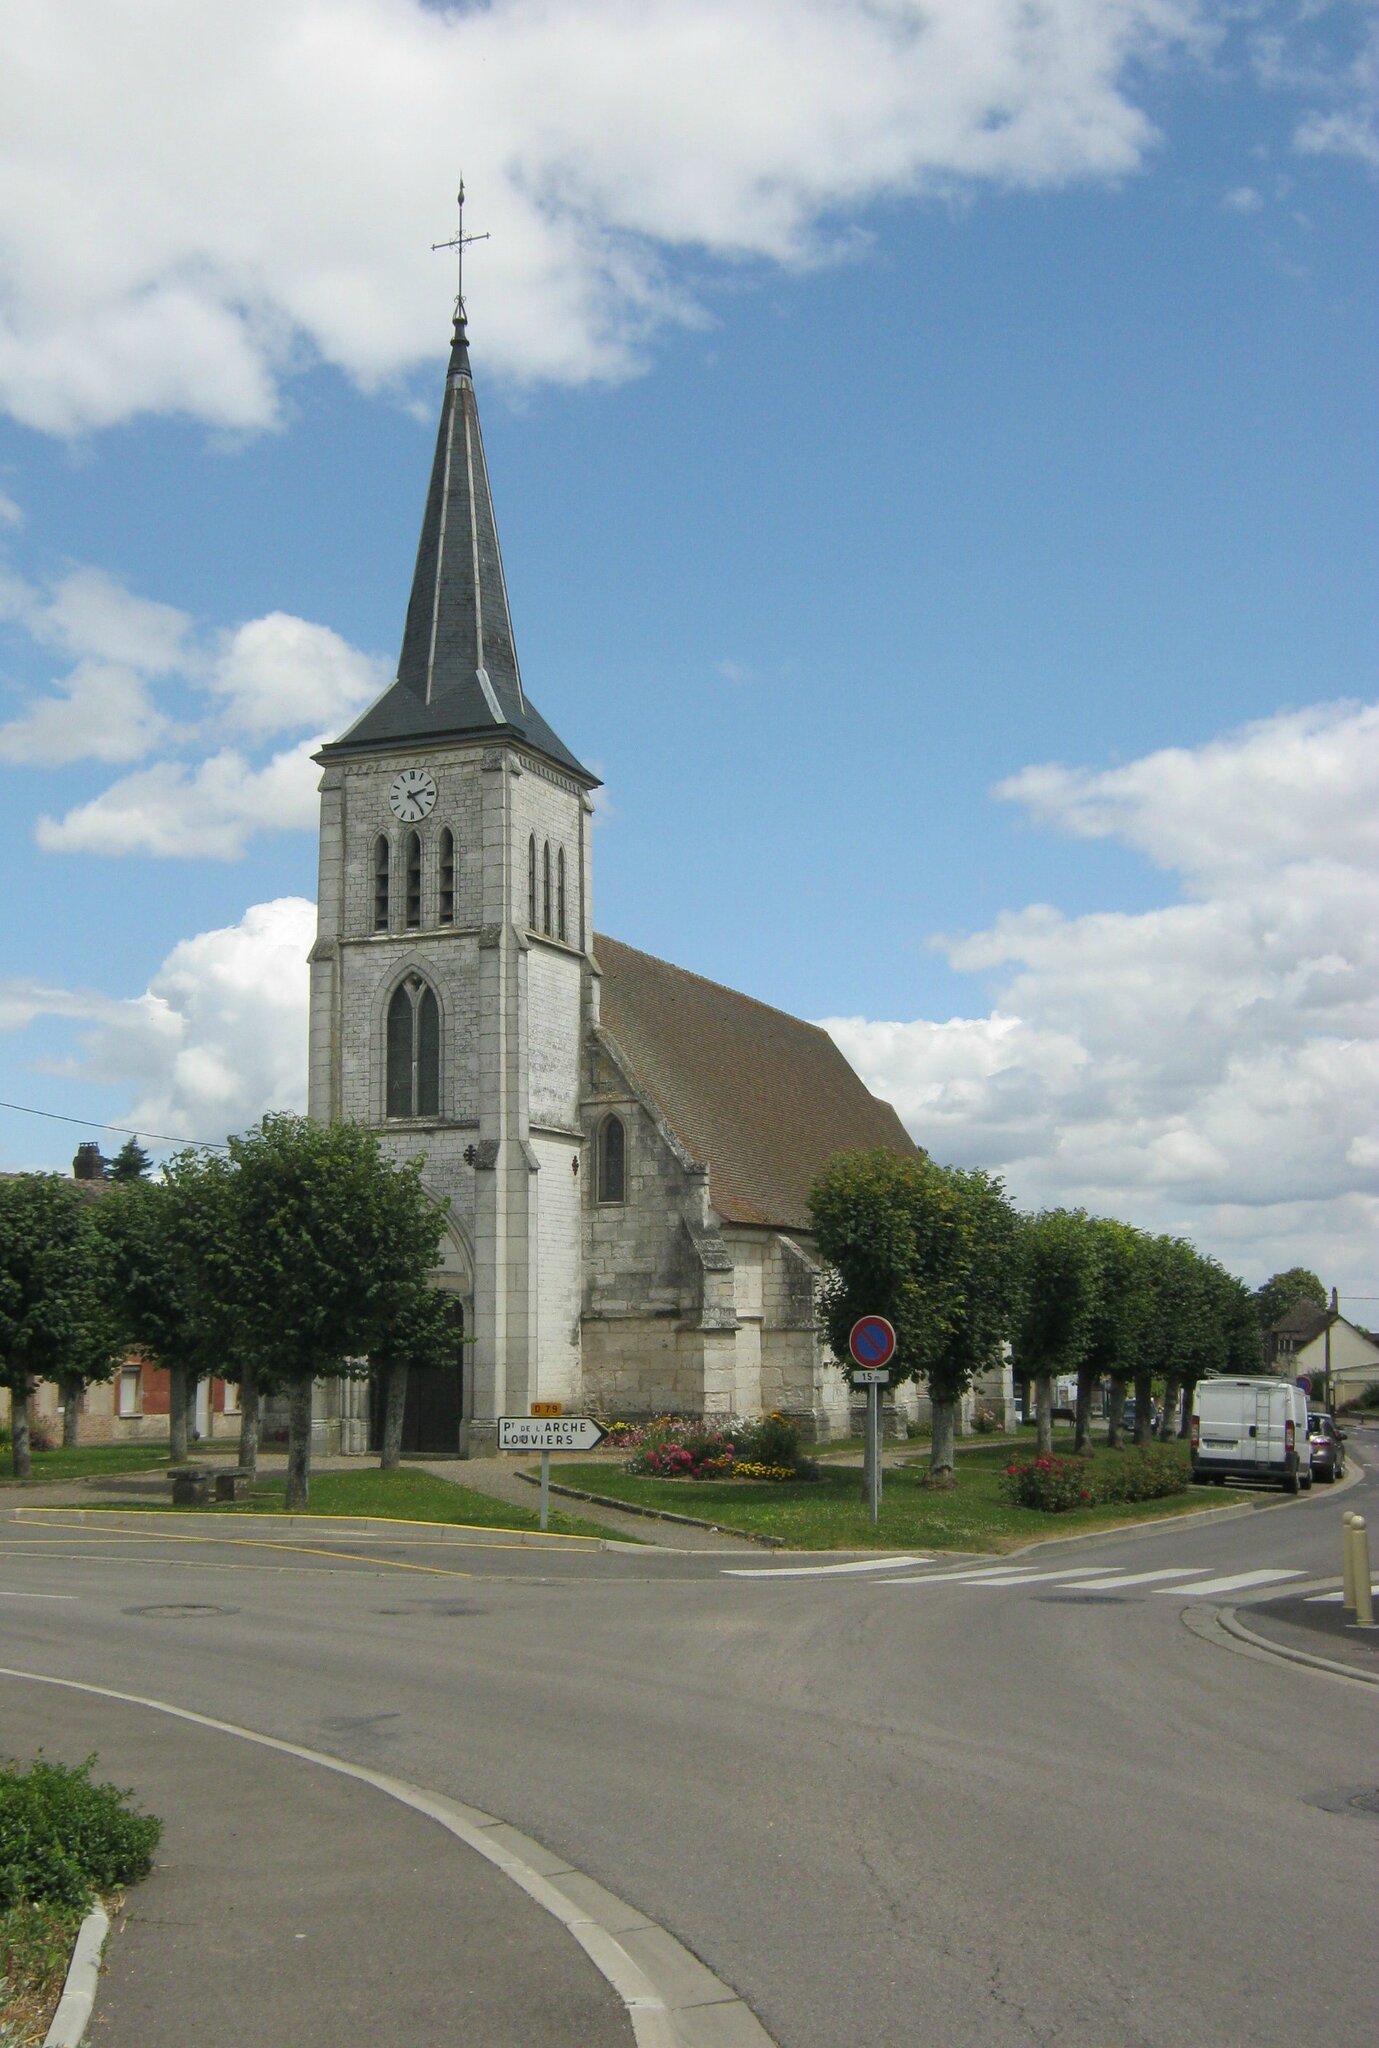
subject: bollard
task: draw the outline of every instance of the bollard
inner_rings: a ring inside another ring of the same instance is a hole
[[[1355,1581],[1351,1527],[1354,1516],[1353,1511],[1343,1511],[1342,1521],[1343,1610],[1355,1611],[1356,1603]]]
[[[1357,1626],[1370,1627],[1374,1626],[1368,1534],[1364,1518],[1357,1513],[1351,1516],[1352,1571],[1355,1600],[1355,1620]]]

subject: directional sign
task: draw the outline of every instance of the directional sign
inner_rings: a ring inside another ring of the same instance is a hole
[[[502,1451],[549,1452],[557,1450],[593,1450],[607,1434],[594,1419],[583,1417],[556,1417],[503,1416],[499,1420],[498,1448]]]
[[[896,1335],[893,1327],[887,1319],[878,1315],[867,1315],[854,1324],[849,1337],[849,1349],[856,1364],[867,1369],[878,1369],[887,1366],[893,1357],[896,1347]]]
[[[851,1373],[851,1385],[856,1386],[887,1386],[890,1382],[890,1374],[888,1370],[857,1369]]]

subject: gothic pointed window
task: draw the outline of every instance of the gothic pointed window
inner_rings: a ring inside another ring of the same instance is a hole
[[[389,894],[390,872],[390,845],[386,835],[379,835],[374,846],[374,927],[375,931],[385,931],[389,928],[390,916]]]
[[[542,929],[545,935],[550,936],[552,932],[552,869],[550,844],[546,842],[543,849]]]
[[[610,1113],[599,1128],[597,1155],[597,1197],[600,1203],[624,1203],[626,1198],[626,1130],[621,1118]]]
[[[557,883],[556,890],[556,935],[560,941],[566,942],[567,936],[565,855],[562,847],[557,851],[556,870]]]
[[[444,828],[440,836],[440,860],[438,922],[443,925],[453,924],[455,920],[455,890],[456,852],[454,836],[449,828]]]
[[[528,845],[528,905],[527,920],[528,928],[534,930],[537,925],[537,855],[534,835],[530,835]]]
[[[440,1012],[435,992],[420,976],[412,975],[399,985],[390,1001],[386,1023],[386,1113],[389,1118],[434,1117],[440,1113]]]
[[[422,849],[420,835],[415,832],[409,834],[406,843],[406,889],[405,922],[408,929],[420,928],[421,922],[422,870]]]

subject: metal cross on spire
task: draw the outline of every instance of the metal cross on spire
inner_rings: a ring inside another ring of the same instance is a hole
[[[455,306],[455,320],[457,327],[462,325],[465,319],[465,311],[463,295],[463,254],[467,246],[490,238],[488,233],[478,234],[466,234],[463,227],[463,215],[465,199],[464,185],[462,180],[457,197],[458,215],[458,226],[456,236],[445,241],[431,245],[433,252],[444,249],[455,249],[457,260],[457,292]]]

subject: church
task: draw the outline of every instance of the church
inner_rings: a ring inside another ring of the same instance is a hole
[[[480,1455],[495,1448],[498,1418],[544,1400],[607,1418],[673,1413],[730,1417],[779,1408],[817,1440],[848,1428],[849,1389],[815,1324],[817,1265],[807,1208],[811,1181],[832,1154],[861,1147],[916,1151],[893,1108],[870,1093],[823,1030],[594,931],[592,775],[553,732],[528,696],[517,658],[460,300],[396,679],[364,714],[321,752],[318,934],[311,956],[309,1113],[364,1124],[397,1161],[423,1156],[425,1185],[450,1206],[436,1283],[452,1296],[460,1371],[412,1376],[404,1448]],[[349,1452],[369,1447],[368,1388],[346,1380],[317,1388],[320,1443]]]

